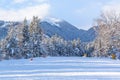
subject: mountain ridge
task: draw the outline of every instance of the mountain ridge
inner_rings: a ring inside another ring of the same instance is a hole
[[[67,21],[54,18],[53,17],[51,21],[50,19],[48,20],[42,20],[40,23],[40,27],[43,29],[44,33],[50,37],[56,34],[66,40],[72,40],[80,38],[81,41],[84,42],[89,42],[94,40],[96,36],[95,33],[96,33],[93,28],[91,28],[88,30],[79,29],[74,26],[68,22]],[[10,24],[11,22],[7,22],[7,21],[0,20],[0,34],[1,32],[0,37],[0,39],[4,38],[7,34],[8,29],[10,26]],[[13,22],[11,23],[14,23],[14,27],[15,26],[17,25],[22,22]]]
[[[66,40],[72,40],[80,38],[81,41],[84,42],[89,42],[94,40],[96,36],[96,33],[94,29],[93,28],[93,27],[87,30],[79,29],[68,22],[64,20],[58,20],[57,18],[57,20],[53,25],[53,21],[52,20],[52,25],[50,21],[51,20],[44,20],[40,23],[41,27],[45,33],[46,34],[51,37],[52,35],[56,34],[60,36]]]

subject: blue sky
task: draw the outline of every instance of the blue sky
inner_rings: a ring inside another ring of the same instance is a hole
[[[109,8],[117,6],[117,8],[120,8],[120,0],[0,0],[0,19],[3,20],[23,20],[24,17],[28,17],[26,18],[31,19],[33,15],[38,16],[41,18],[49,17],[53,17],[66,20],[67,21],[74,25],[78,28],[83,29],[88,29],[95,24],[94,23],[94,22],[97,17],[99,17],[100,13],[105,9],[111,9]]]

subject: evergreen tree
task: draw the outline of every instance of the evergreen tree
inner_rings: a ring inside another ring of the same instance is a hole
[[[39,23],[40,21],[41,20],[37,18],[39,17],[33,17],[33,19],[30,25],[30,30],[29,28],[30,34],[30,46],[31,52],[33,55],[33,57],[44,55],[46,54],[46,52],[42,44],[42,38],[43,34],[42,33],[42,28],[41,30]]]
[[[3,54],[5,59],[9,59],[14,57],[17,53],[16,51],[17,49],[17,42],[18,42],[16,38],[17,33],[15,31],[15,27],[13,27],[13,23],[12,23],[8,31],[8,35],[6,37],[3,42],[4,44],[3,48],[2,49],[2,53],[3,51],[2,55]]]
[[[27,44],[29,41],[29,36],[30,38],[29,31],[28,27],[30,26],[27,25],[27,21],[25,17],[23,25],[24,26],[23,31],[23,43]]]
[[[23,44],[22,48],[23,46],[22,51],[22,55],[24,58],[28,58],[32,56],[29,55],[32,54],[30,50],[30,39],[29,26],[28,26],[26,18],[25,17],[23,24],[23,28],[22,33],[23,35],[22,46]]]

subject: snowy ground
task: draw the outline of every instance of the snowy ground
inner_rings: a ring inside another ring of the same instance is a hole
[[[1,61],[0,64],[0,80],[120,80],[120,62],[119,60],[103,59],[105,58],[99,59],[101,58],[89,58],[71,57],[48,57],[46,58],[34,58],[32,62],[28,59],[17,60]]]

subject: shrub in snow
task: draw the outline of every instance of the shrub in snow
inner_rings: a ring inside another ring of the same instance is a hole
[[[111,58],[113,59],[116,59],[116,54],[111,54]]]
[[[120,51],[119,53],[120,49],[117,53],[116,51],[116,58],[119,59],[120,59]]]

